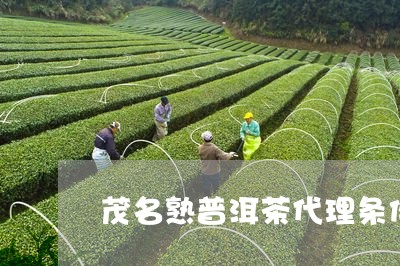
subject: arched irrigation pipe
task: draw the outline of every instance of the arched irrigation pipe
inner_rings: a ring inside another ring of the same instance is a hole
[[[338,111],[334,105],[330,102],[326,100],[318,98],[314,98],[310,99],[300,103],[298,106],[298,107],[308,102],[315,101],[320,101],[326,103],[330,105],[334,111],[336,116],[336,119],[339,120],[339,116]]]
[[[14,67],[9,69],[1,70],[0,69],[0,73],[3,73],[13,71],[18,69],[24,65],[24,63],[22,63],[18,62],[17,66]]]
[[[400,255],[400,251],[383,250],[369,250],[371,251],[367,251],[356,253],[352,255],[348,256],[344,258],[339,261],[341,263],[349,259],[357,256],[369,254],[376,253],[387,253]]]
[[[195,129],[191,132],[190,137],[191,141],[197,145],[198,146],[202,145],[201,144],[196,142],[193,138],[193,136],[194,132],[195,132],[200,129],[213,124],[220,123],[220,121],[214,121],[216,122],[209,123],[201,126]]]
[[[124,157],[127,150],[132,144],[140,142],[144,142],[152,145],[156,147],[162,151],[169,159],[173,164],[178,173],[181,183],[183,192],[183,196],[186,197],[185,190],[184,186],[183,179],[179,170],[175,162],[169,154],[169,153],[164,150],[161,146],[153,142],[146,140],[141,139],[133,141],[127,145],[122,154],[123,158]]]
[[[122,83],[124,84],[119,84],[110,86],[108,87],[104,90],[100,99],[99,102],[106,104],[107,104],[107,94],[110,89],[115,87],[124,86],[128,86],[126,87],[133,86],[146,87],[150,88],[154,88],[156,86],[142,84],[132,83]]]
[[[21,205],[26,206],[37,214],[50,225],[65,242],[73,253],[76,256],[79,263],[82,266],[84,265],[82,260],[80,258],[75,250],[68,240],[56,226],[43,214],[35,208],[32,206],[28,204],[23,202],[18,201],[13,203],[12,203],[9,210],[10,218],[11,221],[13,219],[12,212],[13,207],[18,204]]]
[[[231,106],[228,108],[228,112],[232,119],[233,119],[238,123],[241,125],[243,123],[237,119],[237,118],[232,115],[231,110],[231,109],[241,106],[248,106],[244,104],[239,104],[237,105]]]
[[[342,106],[343,102],[342,98],[337,90],[331,86],[327,85],[320,85],[322,86],[318,86],[313,89],[309,92],[309,95],[313,95],[311,93],[316,90],[318,89],[327,88],[333,90],[336,94],[339,101],[339,105]]]
[[[330,124],[326,117],[320,112],[312,108],[299,108],[295,110],[288,115],[283,122],[283,123],[287,121],[291,116],[300,111],[311,111],[316,113],[322,117],[325,121],[328,126],[331,135],[333,134],[332,129]]]
[[[374,93],[370,94],[362,99],[362,100],[359,101],[362,102],[368,98],[372,96],[378,95],[386,97],[390,99],[395,106],[397,110],[397,104],[394,98],[389,96],[389,95],[382,93]],[[393,94],[392,95],[393,97]]]
[[[377,146],[371,147],[367,149],[364,150],[356,155],[355,158],[356,159],[360,156],[366,152],[370,151],[371,150],[385,148],[397,149],[400,150],[400,147],[396,146],[387,145],[383,145],[381,146]]]
[[[272,261],[262,248],[255,242],[251,239],[245,235],[232,229],[227,228],[223,227],[215,226],[202,226],[204,227],[199,227],[191,229],[186,232],[180,237],[178,241],[179,241],[187,235],[192,232],[193,232],[197,230],[208,229],[216,229],[228,231],[236,234],[240,236],[248,241],[252,244],[259,250],[261,251],[261,252],[271,265],[274,265]]]
[[[268,161],[275,162],[279,163],[290,169],[299,179],[302,184],[305,191],[307,197],[309,196],[308,191],[303,180],[300,175],[299,175],[297,171],[294,170],[291,166],[280,160],[274,159],[264,159],[262,160],[254,161],[240,169],[236,174],[235,176],[236,176],[245,169],[250,166],[257,163],[264,162]]]
[[[81,59],[79,58],[77,63],[69,66],[58,66],[52,67],[50,68],[57,69],[67,69],[76,67],[80,65],[81,61]]]
[[[400,182],[400,179],[375,179],[377,180],[373,180],[362,183],[356,186],[351,189],[352,191],[358,188],[367,184],[372,183],[384,181],[389,181]]]
[[[373,107],[375,108],[370,108],[364,111],[357,116],[361,116],[366,113],[374,110],[384,110],[389,111],[395,115],[398,120],[400,120],[400,119],[397,112],[394,111],[388,108],[384,107]]]
[[[399,131],[400,131],[400,128],[397,127],[391,124],[387,123],[376,123],[372,124],[365,126],[359,130],[355,133],[353,134],[355,135],[364,130],[370,127],[375,126],[379,126],[383,125],[388,126],[394,128]]]
[[[10,121],[7,121],[7,119],[12,112],[13,112],[15,108],[24,103],[29,101],[41,98],[47,98],[56,96],[58,95],[42,95],[38,96],[35,96],[31,97],[18,101],[13,104],[8,112],[7,111],[3,111],[3,112],[0,116],[1,119],[4,115],[4,119],[1,121],[0,122],[4,124],[5,123],[10,123]]]

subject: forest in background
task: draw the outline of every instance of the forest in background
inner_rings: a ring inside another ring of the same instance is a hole
[[[0,0],[0,11],[5,14],[17,14],[85,22],[108,23],[120,17],[134,7],[140,5],[156,5],[188,8],[225,19],[241,30],[243,34],[251,34],[275,38],[283,38],[307,40],[314,43],[325,43],[336,44],[349,43],[356,44],[362,48],[400,48],[400,0],[323,0],[190,0],[49,0],[45,1],[25,0]]]
[[[47,0],[43,1],[31,0],[0,0],[0,12],[7,15],[14,15],[31,16],[45,18],[92,23],[109,23],[119,18],[124,14],[133,8],[134,1],[126,0]]]

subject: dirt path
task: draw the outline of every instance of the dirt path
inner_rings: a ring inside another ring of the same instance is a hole
[[[351,128],[353,117],[354,104],[356,96],[356,73],[353,76],[341,115],[339,122],[339,127],[327,162],[326,160],[323,180],[319,187],[316,196],[321,198],[321,203],[322,207],[316,213],[318,217],[326,217],[326,205],[324,204],[327,199],[335,200],[340,196],[344,188],[347,165],[346,161],[348,157],[346,146],[346,142],[350,136]],[[300,246],[300,253],[298,257],[298,265],[329,265],[333,255],[339,227],[333,223],[327,223],[325,220],[322,225],[318,225],[312,222],[309,223],[305,236]]]

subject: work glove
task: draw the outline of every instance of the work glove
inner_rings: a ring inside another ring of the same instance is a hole
[[[237,152],[229,152],[229,153],[231,157],[230,158],[236,157],[239,156],[235,153]]]

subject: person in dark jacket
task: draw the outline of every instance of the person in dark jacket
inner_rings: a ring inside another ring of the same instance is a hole
[[[123,158],[117,151],[115,146],[114,137],[121,129],[120,122],[113,121],[108,127],[103,129],[99,132],[96,135],[94,143],[94,147],[92,157],[96,165],[98,171],[103,170],[111,166],[112,164],[111,160],[119,160]]]
[[[234,152],[227,153],[223,151],[217,146],[211,142],[213,138],[212,132],[208,131],[204,131],[201,136],[205,142],[198,147],[201,163],[201,174],[203,181],[203,191],[206,195],[210,195],[216,192],[219,186],[220,180],[220,175],[221,169],[220,164],[220,160],[228,160],[238,155]]]

